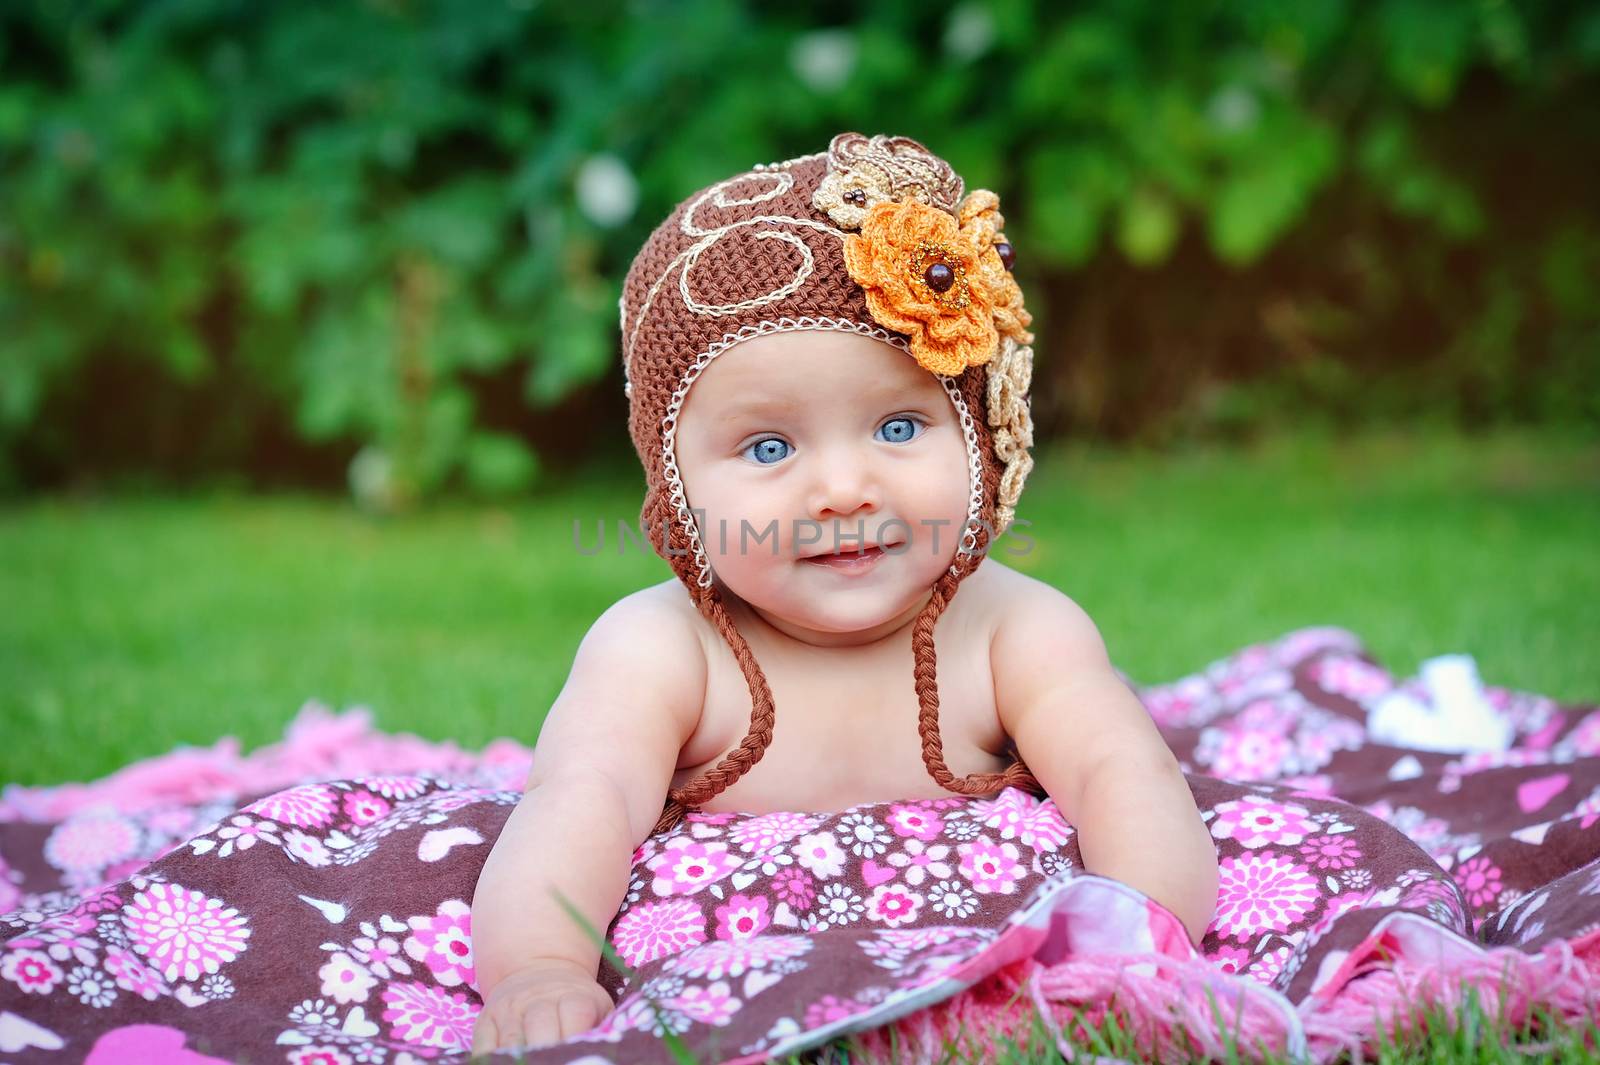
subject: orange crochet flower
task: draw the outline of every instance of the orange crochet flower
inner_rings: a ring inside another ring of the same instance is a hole
[[[1009,250],[1009,244],[1003,233],[1004,219],[999,210],[999,197],[990,190],[978,189],[968,194],[960,203],[957,214],[961,232],[979,250],[980,274],[992,297],[997,330],[1022,345],[1032,344],[1034,337],[1027,329],[1032,319],[1024,307],[1022,291],[1012,275],[1010,268],[997,249],[1003,247]]]
[[[953,376],[992,359],[999,342],[991,294],[981,275],[980,251],[960,230],[950,212],[912,200],[872,204],[862,221],[860,233],[846,236],[843,250],[847,272],[864,289],[869,311],[880,324],[909,336],[911,353],[922,366],[936,374]]]

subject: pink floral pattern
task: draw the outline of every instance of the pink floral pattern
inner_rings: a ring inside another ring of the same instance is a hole
[[[271,785],[186,805],[50,807],[67,799],[12,789],[0,798],[0,1008],[67,1035],[67,1060],[85,1057],[88,1036],[181,1016],[175,1035],[229,1059],[396,1064],[461,1058],[482,1004],[474,967],[470,902],[483,859],[520,795],[520,766],[501,757],[458,772],[392,770]],[[1347,633],[1309,630],[1256,646],[1167,687],[1142,690],[1187,776],[1219,858],[1218,911],[1198,953],[1222,973],[1268,985],[1310,1022],[1350,978],[1411,951],[1410,964],[1483,943],[1532,953],[1557,943],[1582,962],[1585,936],[1600,950],[1600,861],[1592,856],[1592,827],[1600,821],[1600,761],[1580,752],[1600,712],[1499,689],[1489,694],[1527,742],[1512,751],[1458,756],[1367,747],[1357,703],[1392,686]],[[1093,965],[1099,951],[1186,960],[1195,955],[1173,915],[1130,889],[1084,872],[1076,830],[1046,798],[1006,788],[997,795],[863,804],[837,813],[692,814],[676,829],[639,843],[624,899],[606,934],[627,974],[603,965],[597,975],[617,1008],[556,1057],[641,1060],[671,1031],[702,1057],[798,1053],[827,1025],[878,1025],[901,1014],[905,995],[928,1001],[973,987],[972,1005],[988,1001],[975,985],[1006,959]],[[24,823],[23,808],[62,810],[42,831]],[[1107,1002],[1091,981],[1075,984],[1091,1010]]]
[[[278,826],[270,821],[256,819],[240,814],[229,818],[227,824],[215,830],[216,839],[222,841],[218,852],[220,857],[227,857],[236,849],[242,851],[247,850],[259,842],[264,842],[272,846],[282,846],[282,840],[277,836]],[[206,836],[197,836],[195,840],[205,840]],[[207,840],[209,844],[215,841]]]
[[[1242,973],[1251,960],[1250,953],[1245,949],[1231,945],[1219,944],[1208,955],[1209,960],[1224,972],[1235,974]]]
[[[67,872],[98,871],[137,852],[142,837],[139,828],[131,819],[111,811],[92,811],[69,819],[52,831],[44,845],[45,858],[55,867]]]
[[[117,986],[151,1002],[161,996],[172,994],[171,990],[159,973],[144,964],[132,953],[118,947],[111,947],[107,950],[105,966],[107,973],[115,979]]]
[[[804,1022],[807,1027],[818,1027],[848,1018],[863,1011],[868,1006],[850,998],[840,998],[830,994],[824,994],[819,1000],[807,1007]]]
[[[729,838],[742,852],[759,854],[766,853],[813,829],[820,819],[815,816],[781,811],[755,817],[736,826],[729,833]]]
[[[381,776],[383,777],[360,778],[355,783],[384,798],[395,801],[410,799],[424,794],[428,789],[428,782],[419,776]]]
[[[201,973],[216,973],[222,964],[233,961],[246,947],[251,931],[245,918],[222,901],[176,884],[155,883],[134,896],[121,915],[132,947],[169,981],[197,981]]]
[[[433,915],[410,917],[407,923],[414,933],[403,942],[406,954],[414,960],[423,962],[436,980],[446,988],[463,984],[474,985],[475,973],[470,926],[471,917],[469,904],[459,899],[450,899],[441,903]]]
[[[801,867],[789,867],[777,870],[773,880],[773,892],[776,899],[796,910],[803,911],[809,909],[815,897],[814,879]]]
[[[961,858],[958,868],[962,876],[968,880],[975,891],[985,894],[992,893],[1009,894],[1016,890],[1016,884],[1026,876],[1026,870],[1020,861],[1018,847],[1009,843],[995,845],[980,838],[973,843],[960,845],[957,850]]]
[[[389,1023],[392,1037],[405,1043],[446,1050],[470,1049],[471,1032],[480,1008],[464,993],[450,994],[441,989],[415,982],[394,983],[384,990],[382,1019]]]
[[[710,942],[693,950],[683,952],[665,965],[662,971],[709,980],[745,976],[749,971],[772,968],[789,969],[792,961],[809,953],[814,945],[808,938],[794,935],[777,935],[748,939]]]
[[[10,982],[27,994],[48,994],[64,977],[64,971],[44,953],[33,950],[22,949],[9,952],[0,963],[0,977]]]
[[[1226,859],[1219,864],[1219,894],[1215,926],[1222,935],[1247,943],[1264,931],[1285,932],[1309,913],[1319,896],[1317,883],[1303,866],[1270,850],[1261,850]]]
[[[1483,907],[1494,901],[1502,894],[1501,870],[1485,857],[1478,857],[1467,860],[1453,872],[1454,880],[1460,886],[1468,901],[1473,907]]]
[[[368,825],[377,821],[389,812],[392,807],[389,802],[365,789],[360,789],[345,793],[342,801],[344,814],[356,825]]]
[[[924,901],[921,895],[905,887],[892,884],[884,884],[875,888],[867,905],[870,919],[891,926],[904,925],[916,919]]]
[[[368,970],[355,961],[351,955],[341,951],[336,953],[317,971],[321,981],[320,994],[338,1003],[347,1004],[366,1001],[371,990],[377,983],[377,978]]]
[[[928,878],[945,879],[952,875],[951,867],[947,860],[951,853],[951,848],[945,844],[926,845],[920,838],[909,838],[905,841],[904,849],[888,856],[888,864],[902,870],[905,882],[912,887],[920,885]]]
[[[917,805],[895,805],[890,810],[887,821],[892,831],[903,837],[913,837],[924,842],[937,838],[943,827],[942,819],[933,811]]]
[[[1393,687],[1394,683],[1388,672],[1355,656],[1329,655],[1311,664],[1307,670],[1308,676],[1325,690],[1353,700],[1370,699],[1385,693]]]
[[[1310,703],[1302,694],[1292,691],[1248,703],[1234,716],[1202,729],[1194,751],[1195,762],[1213,775],[1235,780],[1269,780],[1311,774],[1323,768],[1340,752],[1357,749],[1365,742],[1365,729],[1356,722]]]
[[[1293,746],[1290,738],[1282,734],[1243,729],[1214,729],[1204,733],[1196,758],[1219,777],[1246,780],[1266,779],[1277,775],[1292,754]]]
[[[991,803],[980,805],[974,815],[974,820],[988,828],[995,829],[1001,840],[1016,840],[1025,846],[1044,851],[1056,851],[1072,834],[1073,830],[1052,802],[1043,801],[1017,789],[1007,789]]]
[[[639,966],[705,941],[704,919],[699,907],[684,898],[666,902],[641,905],[630,910],[620,918],[613,929],[613,943],[625,963],[631,966]]]
[[[295,787],[267,796],[245,807],[245,812],[254,813],[282,824],[302,828],[321,828],[331,823],[338,812],[338,800],[333,790],[325,785],[313,784]]]
[[[1352,868],[1362,859],[1362,852],[1353,837],[1345,835],[1322,835],[1308,841],[1299,849],[1300,856],[1307,864],[1316,869],[1337,870]]]
[[[1239,800],[1218,805],[1211,820],[1211,835],[1217,839],[1234,839],[1247,848],[1259,848],[1269,844],[1283,846],[1297,844],[1317,830],[1306,809],[1301,806],[1276,802],[1257,795],[1249,795]]]
[[[683,836],[675,836],[667,842],[660,852],[646,862],[646,867],[656,875],[650,889],[657,895],[692,894],[719,880],[742,863],[723,843],[704,844]]]
[[[726,905],[717,907],[714,912],[717,919],[716,939],[746,939],[759,934],[770,925],[767,899],[763,896],[748,897],[734,894]]]

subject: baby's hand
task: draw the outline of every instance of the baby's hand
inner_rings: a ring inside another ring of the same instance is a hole
[[[609,995],[591,973],[568,961],[540,961],[515,971],[494,986],[475,1024],[471,1054],[475,1056],[501,1049],[516,1049],[555,1043],[592,1028],[614,1009]]]

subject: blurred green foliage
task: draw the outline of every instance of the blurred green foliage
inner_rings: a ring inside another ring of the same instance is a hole
[[[969,183],[1000,191],[1040,338],[1035,403],[1042,431],[1139,438],[1248,429],[1276,420],[1434,417],[1600,424],[1600,106],[1600,8],[1585,4],[1439,0],[1046,3],[1002,0],[937,9],[907,0],[787,11],[724,0],[564,4],[463,0],[248,4],[240,0],[17,0],[0,12],[0,485],[39,487],[98,470],[349,480],[359,495],[391,506],[456,485],[492,494],[515,492],[596,442],[625,453],[615,328],[621,276],[649,230],[683,197],[741,167],[818,150],[840,129],[911,134],[951,160]]]
[[[153,497],[40,497],[0,510],[0,723],[17,741],[0,746],[0,783],[47,784],[93,778],[178,744],[210,745],[227,732],[247,749],[279,739],[290,716],[307,698],[374,709],[377,727],[478,747],[501,735],[532,745],[594,617],[628,593],[673,576],[668,564],[618,523],[637,524],[637,475],[587,469],[580,478],[554,475],[538,494],[494,504],[444,498],[401,520],[358,512],[340,500],[297,493],[171,493]],[[1018,532],[1002,539],[992,560],[1065,591],[1094,618],[1115,663],[1142,684],[1172,680],[1244,645],[1305,625],[1336,624],[1353,629],[1384,666],[1408,676],[1426,655],[1472,653],[1484,680],[1574,703],[1600,703],[1600,626],[1593,590],[1600,585],[1600,442],[1541,430],[1496,430],[1474,438],[1409,429],[1272,436],[1250,444],[1203,443],[1174,456],[1078,441],[1042,448],[1020,505]]]

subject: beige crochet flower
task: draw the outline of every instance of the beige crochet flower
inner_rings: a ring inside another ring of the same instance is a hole
[[[1023,306],[1023,294],[1001,252],[1002,247],[1010,255],[1010,246],[1001,230],[1004,224],[997,194],[980,188],[967,195],[959,205],[957,216],[961,232],[979,251],[979,276],[990,293],[997,330],[1003,335],[1012,337],[1018,344],[1031,344],[1035,337],[1026,329],[1033,319]]]
[[[912,138],[877,135],[869,138],[857,132],[837,134],[830,143],[828,172],[813,195],[812,203],[843,230],[859,230],[868,210],[879,203],[916,201],[954,215],[964,187],[961,178],[945,163]]]
[[[1014,518],[1016,504],[1033,463],[1029,450],[1033,445],[1033,426],[1027,395],[1031,384],[1033,356],[1031,347],[1018,344],[1012,336],[1002,336],[998,355],[987,364],[987,416],[997,457],[1005,464],[998,491],[995,536],[1002,535]]]

